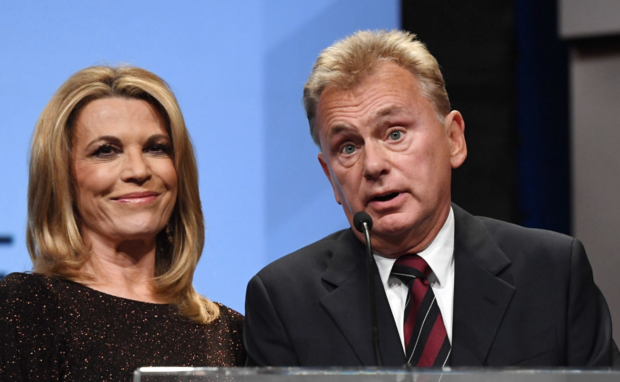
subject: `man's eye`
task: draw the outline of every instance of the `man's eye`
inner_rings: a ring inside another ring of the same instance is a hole
[[[356,149],[354,145],[348,144],[343,147],[342,152],[345,154],[350,154],[354,153]]]
[[[402,132],[400,131],[394,131],[389,134],[390,139],[395,140],[399,140],[402,136]]]

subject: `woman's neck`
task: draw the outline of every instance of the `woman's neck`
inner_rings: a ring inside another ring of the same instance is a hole
[[[91,250],[89,258],[80,270],[91,277],[82,282],[87,286],[98,291],[115,296],[139,301],[155,303],[164,303],[153,292],[153,279],[155,275],[155,261],[156,239],[140,240],[114,241],[89,232],[82,232],[86,246]]]

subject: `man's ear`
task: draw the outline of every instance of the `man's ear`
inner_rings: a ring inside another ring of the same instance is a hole
[[[451,167],[454,169],[460,167],[467,157],[467,148],[464,134],[465,126],[463,118],[459,111],[453,110],[444,118],[444,124],[450,143],[450,155]]]
[[[341,206],[341,202],[338,195],[336,191],[336,187],[334,185],[332,181],[331,175],[329,171],[329,169],[323,158],[322,152],[319,152],[318,157],[318,159],[322,168],[324,173],[328,179],[332,187],[336,201]]]

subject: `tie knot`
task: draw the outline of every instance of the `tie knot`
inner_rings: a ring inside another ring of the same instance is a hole
[[[430,267],[425,260],[416,254],[410,254],[399,257],[396,261],[392,269],[392,273],[398,277],[412,277],[426,279],[430,275],[431,271]]]

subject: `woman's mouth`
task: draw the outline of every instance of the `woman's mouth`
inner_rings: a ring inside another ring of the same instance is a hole
[[[129,204],[140,204],[149,203],[157,199],[160,194],[156,192],[147,191],[149,192],[136,192],[123,195],[112,199],[120,203]]]

